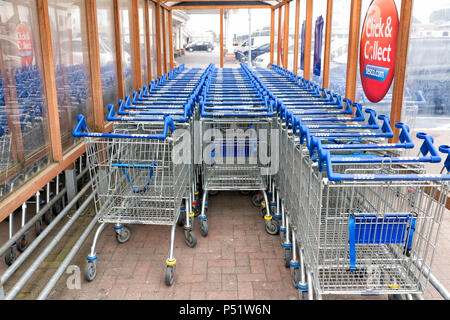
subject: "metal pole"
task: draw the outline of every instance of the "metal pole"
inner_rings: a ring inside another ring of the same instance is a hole
[[[30,267],[28,267],[26,271],[23,275],[13,287],[10,292],[6,295],[5,300],[11,300],[18,294],[25,284],[31,277],[45,259],[59,242],[68,230],[73,224],[94,198],[94,192],[92,192],[66,224],[63,227],[60,231],[44,250],[37,258]],[[62,216],[61,213],[58,217]],[[66,213],[69,211],[67,209]]]
[[[14,234],[15,235],[0,247],[0,255],[4,254],[11,246],[13,244],[26,232],[33,226],[35,222],[51,208],[58,200],[64,196],[67,191],[64,187],[52,200],[43,207],[19,230]],[[76,179],[79,180],[87,172],[89,168],[87,166],[82,173],[78,175]]]
[[[66,257],[53,275],[52,277],[43,289],[37,298],[37,300],[45,300],[59,280],[69,264],[72,260],[75,255],[79,250],[94,227],[96,225],[97,221],[96,217],[94,217],[88,226],[72,248],[68,255]]]
[[[71,208],[92,185],[92,181],[90,181],[75,197],[58,215],[49,226],[46,227],[43,231],[30,245],[17,259],[3,274],[1,278],[1,281],[4,285],[12,275],[39,244],[56,225],[58,222],[64,218]],[[32,221],[30,219],[29,223]],[[55,240],[53,238],[52,242]]]

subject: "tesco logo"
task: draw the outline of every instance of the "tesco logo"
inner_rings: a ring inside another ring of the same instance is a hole
[[[369,7],[365,17],[361,33],[360,52],[360,75],[363,88],[365,94],[370,101],[375,103],[383,99],[390,87],[393,79],[395,68],[395,59],[397,42],[398,26],[399,21],[397,9],[393,0],[373,0]]]

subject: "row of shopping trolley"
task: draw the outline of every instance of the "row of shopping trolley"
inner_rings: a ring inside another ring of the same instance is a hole
[[[120,243],[128,241],[131,232],[126,224],[155,224],[171,226],[171,241],[165,279],[167,285],[172,285],[176,263],[173,248],[176,224],[183,225],[186,244],[193,248],[198,240],[193,230],[194,216],[198,213],[201,236],[208,236],[208,223],[206,214],[208,194],[223,190],[238,190],[243,193],[256,192],[254,203],[261,204],[267,233],[280,234],[285,253],[285,266],[291,268],[293,284],[300,290],[302,297],[320,297],[324,294],[384,294],[423,293],[428,280],[420,270],[431,267],[448,192],[450,161],[448,157],[440,174],[427,174],[426,165],[443,161],[429,134],[418,133],[417,138],[421,143],[419,156],[406,156],[415,146],[405,123],[394,124],[400,130],[399,143],[388,142],[394,136],[389,118],[357,104],[275,65],[267,69],[250,69],[246,66],[219,69],[212,65],[205,69],[187,69],[182,65],[119,102],[117,108],[110,105],[107,119],[113,122],[113,131],[109,133],[90,133],[81,114],[73,136],[86,138],[87,154],[95,196],[95,205],[100,225],[96,232],[85,270],[86,280],[95,279],[97,262],[96,242],[106,223],[113,223]],[[438,151],[449,154],[450,147],[441,145]]]
[[[165,283],[172,286],[176,264],[174,253],[174,241],[177,222],[184,224],[185,243],[190,247],[194,247],[198,241],[193,230],[194,215],[193,208],[196,190],[193,160],[193,145],[190,140],[193,131],[194,107],[202,85],[210,68],[203,70],[198,68],[188,69],[181,65],[151,83],[131,96],[119,101],[117,110],[110,104],[107,120],[113,121],[113,130],[109,133],[93,133],[88,131],[84,116],[80,115],[74,133],[75,137],[85,137],[88,161],[95,194],[95,207],[100,225],[96,232],[85,270],[85,278],[90,281],[95,278],[97,262],[96,242],[106,223],[114,224],[117,241],[123,243],[129,240],[131,232],[127,224],[167,225],[171,227],[169,256],[166,261]]]
[[[274,219],[278,224],[285,255],[285,265],[291,269],[293,283],[300,291],[303,298],[320,298],[326,294],[388,294],[391,299],[403,294],[420,294],[425,291],[428,281],[425,270],[430,270],[433,262],[443,215],[446,207],[450,176],[450,146],[435,147],[433,136],[422,132],[417,133],[416,137],[420,147],[417,156],[410,156],[415,144],[406,123],[394,123],[399,132],[398,142],[390,142],[390,138],[394,137],[389,118],[339,96],[276,65],[270,65],[269,69],[255,69],[254,74],[262,81],[262,87],[275,99],[273,128],[279,130],[279,139],[277,145],[271,144],[272,153],[279,153],[279,170],[273,177],[271,206]],[[431,164],[441,164],[440,151],[447,158],[439,174],[428,173]]]

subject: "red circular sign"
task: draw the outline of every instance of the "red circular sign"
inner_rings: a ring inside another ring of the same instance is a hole
[[[362,86],[365,94],[370,101],[375,103],[383,99],[390,87],[394,76],[395,62],[398,28],[398,13],[394,0],[373,0],[368,9],[361,32],[360,51],[360,74]]]
[[[16,41],[18,46],[19,52],[21,59],[22,66],[28,66],[32,64],[33,58],[33,49],[32,38],[31,33],[28,27],[24,24],[19,24],[16,29]]]

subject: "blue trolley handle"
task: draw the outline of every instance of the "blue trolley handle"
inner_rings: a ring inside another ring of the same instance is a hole
[[[101,138],[134,139],[152,139],[165,140],[168,136],[168,129],[170,129],[172,133],[175,129],[174,121],[171,116],[164,117],[164,122],[163,133],[155,135],[135,134],[128,134],[106,133],[97,133],[85,132],[87,129],[87,125],[84,116],[80,114],[78,117],[78,122],[73,132],[73,136],[78,138],[83,137]]]

